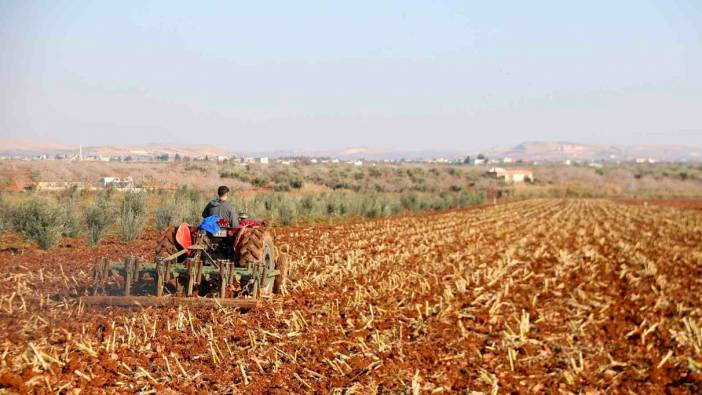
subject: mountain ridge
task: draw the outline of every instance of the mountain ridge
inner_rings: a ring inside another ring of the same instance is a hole
[[[385,148],[361,146],[338,149],[320,150],[239,151],[228,148],[202,144],[165,144],[153,143],[141,145],[107,145],[83,147],[83,156],[155,156],[167,154],[193,157],[240,156],[268,156],[273,158],[298,156],[338,158],[344,160],[364,159],[369,160],[395,160],[404,159],[413,160],[443,158],[448,159],[461,159],[467,156],[474,157],[481,153],[489,158],[522,160],[527,161],[604,160],[630,160],[641,158],[663,161],[702,161],[702,149],[671,145],[633,145],[627,146],[603,144],[592,144],[563,141],[525,141],[512,147],[495,147],[480,151],[474,150],[470,151],[430,149],[422,150],[396,150]],[[69,154],[78,154],[79,146],[53,142],[44,142],[27,139],[0,139],[0,155],[13,156]]]

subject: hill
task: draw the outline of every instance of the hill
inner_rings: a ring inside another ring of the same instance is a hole
[[[507,157],[530,161],[595,160],[633,160],[639,158],[649,158],[661,161],[697,161],[702,159],[702,150],[679,146],[648,146],[644,145],[626,146],[591,144],[584,144],[568,142],[525,142],[514,147],[505,149],[492,149],[485,153],[489,157],[503,158]]]
[[[197,157],[209,157],[238,155],[243,156],[266,156],[274,158],[299,156],[336,158],[344,160],[362,159],[369,160],[415,160],[441,158],[452,159],[461,159],[467,156],[476,157],[480,152],[490,158],[512,158],[516,160],[534,161],[595,160],[633,160],[638,158],[653,159],[660,161],[702,161],[702,149],[679,146],[656,146],[642,145],[622,146],[598,144],[586,144],[570,142],[530,141],[511,147],[495,147],[480,151],[444,150],[400,150],[372,147],[351,147],[335,150],[286,150],[249,152],[235,151],[231,148],[208,145],[175,144],[117,145],[91,146],[83,146],[83,156],[98,155],[105,157],[118,156],[155,156],[167,154],[173,157],[176,153],[182,156]],[[25,139],[0,139],[0,156],[27,156],[45,154],[49,155],[78,153],[79,146]]]

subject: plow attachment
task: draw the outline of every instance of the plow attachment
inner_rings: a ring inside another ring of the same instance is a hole
[[[141,262],[134,256],[126,257],[123,262],[108,263],[104,257],[98,258],[93,271],[93,285],[89,296],[80,297],[84,305],[139,306],[167,307],[180,305],[191,306],[208,306],[235,307],[245,309],[255,308],[261,298],[271,296],[275,293],[280,293],[287,277],[287,261],[284,255],[279,256],[272,247],[266,246],[261,250],[260,259],[248,260],[243,263],[237,259],[224,259],[213,257],[206,240],[189,246],[169,256],[156,258],[156,262]]]

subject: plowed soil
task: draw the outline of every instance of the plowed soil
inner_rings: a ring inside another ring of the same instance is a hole
[[[401,217],[329,226],[275,229],[274,237],[279,247],[290,254],[290,284],[286,296],[269,301],[254,311],[202,308],[188,309],[86,308],[72,298],[62,299],[88,283],[90,268],[99,254],[115,259],[128,251],[149,259],[156,241],[150,238],[127,246],[115,241],[94,250],[65,246],[50,252],[7,250],[0,252],[0,264],[5,275],[0,281],[0,387],[22,392],[86,392],[285,393],[441,393],[581,393],[700,394],[702,382],[702,212],[650,206],[632,206],[597,200],[532,200],[479,209]]]
[[[702,210],[702,198],[674,198],[670,199],[616,199],[617,202],[632,205],[643,205],[645,206],[652,205],[685,209]]]

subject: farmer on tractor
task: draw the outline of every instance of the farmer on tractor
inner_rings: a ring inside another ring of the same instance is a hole
[[[228,201],[227,203],[230,189],[226,186],[220,186],[217,191],[218,198],[210,201],[205,208],[202,214],[203,219],[213,216],[217,216],[222,220],[226,221],[226,226],[235,228],[239,228],[238,219],[238,214],[235,208]]]

